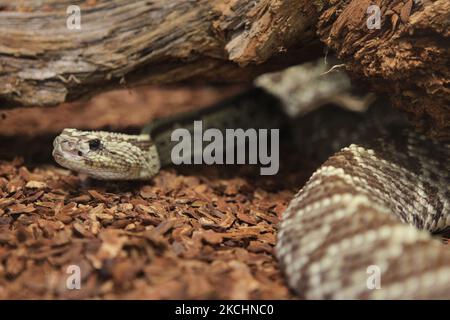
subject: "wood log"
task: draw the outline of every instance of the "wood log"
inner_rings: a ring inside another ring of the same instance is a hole
[[[87,0],[80,5],[80,29],[69,29],[66,22],[72,16],[65,11],[74,2],[70,0],[48,0],[42,6],[42,1],[28,0],[12,3],[8,0],[0,0],[0,106],[5,109],[16,105],[29,106],[48,106],[89,96],[99,91],[119,87],[143,84],[164,84],[187,80],[218,81],[248,81],[259,73],[303,61],[312,54],[308,51],[292,50],[289,59],[285,57],[260,66],[271,57],[295,45],[300,48],[314,40],[314,27],[317,17],[314,6],[306,0],[150,0]]]
[[[449,47],[450,25],[450,2],[446,0],[264,0],[141,0],[137,1],[117,0],[87,0],[81,4],[81,30],[71,30],[66,27],[68,6],[72,4],[72,0],[48,0],[44,6],[37,0],[24,0],[14,4],[7,0],[0,0],[0,107],[51,105],[87,97],[99,91],[119,87],[143,84],[164,84],[182,81],[249,81],[258,74],[302,62],[321,53],[321,46],[308,47],[316,41],[316,31],[322,41],[343,60],[345,67],[356,84],[364,84],[371,90],[389,96],[395,106],[407,111],[418,126],[430,135],[450,141],[450,51]],[[380,29],[369,29],[367,24],[369,16],[368,7],[377,5],[381,13]]]

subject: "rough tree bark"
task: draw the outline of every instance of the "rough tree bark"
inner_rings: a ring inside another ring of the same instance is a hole
[[[314,41],[316,31],[324,43],[336,52],[357,84],[367,84],[371,89],[388,95],[396,106],[410,113],[418,126],[430,134],[445,140],[450,140],[450,65],[449,61],[450,13],[450,2],[446,0],[176,0],[131,1],[123,0],[87,0],[82,5],[82,30],[78,32],[66,28],[66,9],[72,0],[47,0],[45,7],[39,0],[24,0],[12,5],[9,0],[0,0],[0,109],[15,105],[53,105],[90,95],[98,91],[125,85],[170,83],[182,80],[226,80],[231,81],[250,80],[255,74],[278,67],[267,59],[279,54],[284,65],[303,61],[311,53],[306,45]],[[369,30],[366,24],[368,16],[367,9],[372,3],[380,7],[382,21],[380,29]],[[291,50],[294,45],[300,50]]]
[[[365,82],[374,90],[388,95],[395,106],[408,112],[417,125],[431,135],[444,140],[450,140],[450,0],[427,1],[429,0],[344,0],[342,1],[322,1],[321,14],[318,25],[318,32],[322,40],[343,59],[355,82]],[[366,24],[367,18],[367,8],[374,3],[381,9],[381,28],[369,30]]]

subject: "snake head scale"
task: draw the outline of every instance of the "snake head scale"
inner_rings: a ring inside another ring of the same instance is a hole
[[[101,131],[83,131],[75,129],[64,129],[61,134],[56,137],[53,143],[54,148],[52,154],[57,163],[66,168],[86,174],[91,177],[102,180],[125,180],[148,179],[157,174],[160,168],[160,163],[156,147],[150,136],[146,134],[136,135],[131,135]]]

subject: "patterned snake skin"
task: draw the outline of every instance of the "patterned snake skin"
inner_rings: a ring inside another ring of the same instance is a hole
[[[410,131],[395,133],[395,140],[381,139],[369,144],[352,145],[333,155],[315,172],[308,182],[294,198],[284,214],[278,235],[277,252],[290,286],[306,298],[410,299],[423,298],[450,298],[450,250],[431,237],[429,232],[441,231],[450,224],[450,165],[450,146],[430,141]],[[380,289],[370,289],[369,280],[371,267],[380,273]]]
[[[300,297],[312,299],[381,299],[450,298],[450,250],[429,234],[445,230],[450,224],[450,145],[428,139],[402,125],[376,127],[367,125],[362,131],[358,126],[366,115],[358,115],[349,124],[343,136],[356,143],[342,149],[327,159],[293,199],[283,216],[278,235],[276,250],[279,261],[288,283]],[[168,163],[168,133],[183,122],[189,123],[193,118],[210,119],[210,126],[237,127],[250,120],[252,127],[267,127],[267,118],[272,120],[271,126],[275,128],[279,118],[273,115],[268,116],[258,103],[244,103],[263,97],[273,105],[280,103],[257,90],[249,96],[239,97],[205,113],[192,114],[168,120],[146,128],[143,135],[133,136],[101,132],[89,132],[67,129],[55,139],[54,159],[63,166],[103,179],[146,179],[156,174],[160,167]],[[311,134],[314,150],[334,150],[340,148],[329,139],[330,149],[324,146],[328,139],[314,140],[317,132]],[[306,115],[303,119],[308,119],[304,126],[297,123],[297,127],[305,128],[313,122]],[[232,111],[227,108],[236,103],[241,104]],[[389,116],[382,111],[381,115],[386,123]],[[219,125],[225,117],[228,123]],[[307,140],[303,131],[302,141]]]

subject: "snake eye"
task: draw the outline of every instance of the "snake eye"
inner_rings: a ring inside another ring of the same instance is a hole
[[[83,153],[81,151],[78,151],[78,156],[81,156],[79,157],[83,156]]]
[[[90,150],[94,151],[99,149],[101,144],[101,143],[99,139],[94,139],[89,141],[89,146]]]

